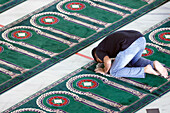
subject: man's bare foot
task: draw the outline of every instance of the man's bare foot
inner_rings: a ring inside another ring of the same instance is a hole
[[[150,64],[148,65],[144,68],[144,72],[150,74],[157,75],[161,75],[156,71],[154,70]]]
[[[165,78],[168,78],[168,72],[166,68],[158,61],[154,61],[153,63],[154,67],[161,75],[162,76]]]

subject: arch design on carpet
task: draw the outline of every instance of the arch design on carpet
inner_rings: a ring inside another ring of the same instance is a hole
[[[65,1],[61,1],[57,6],[57,9],[62,12],[66,14],[75,15],[77,15],[69,12],[64,11],[61,7],[62,5],[70,1],[76,2],[75,1],[78,3],[79,3],[79,1],[87,2],[89,4],[93,7],[104,9],[104,10],[109,11],[116,14],[121,16],[125,16],[126,14],[117,10],[112,9],[101,5],[95,3],[89,0],[63,0]]]
[[[113,87],[119,89],[123,91],[126,91],[131,94],[139,97],[140,98],[145,97],[143,96],[147,95],[140,92],[130,88],[126,87],[122,85],[108,80],[107,78],[103,77],[93,74],[81,74],[83,75],[79,75],[72,78],[67,81],[66,85],[69,90],[82,95],[86,95],[87,96],[95,99],[102,102],[112,106],[115,107],[120,108],[118,109],[122,110],[126,108],[126,106],[122,105],[121,104],[105,98],[96,94],[94,94],[90,92],[89,93],[87,89],[87,93],[86,91],[81,91],[77,89],[76,88],[73,82],[74,82],[80,79],[87,78],[88,76],[88,79],[92,79],[94,78],[102,81],[103,83]],[[89,87],[89,83],[85,83],[88,85]]]
[[[16,41],[9,38],[8,35],[10,32],[14,32],[11,34],[15,34],[19,32],[25,31],[26,30],[21,30],[19,29],[24,29],[33,30],[37,35],[44,36],[46,38],[53,39],[51,40],[56,40],[60,42],[68,45],[71,46],[73,43],[69,41],[63,39],[47,33],[43,32],[40,30],[36,28],[28,26],[18,26],[11,28],[3,32],[2,36],[4,40],[5,39],[7,41],[17,44],[18,44],[25,47],[32,49],[37,51],[48,55],[52,57],[58,54],[59,53],[55,53],[44,49],[41,49],[41,48],[25,42],[23,40],[19,41]],[[25,35],[21,33],[22,34],[18,34],[21,36],[25,36]]]
[[[80,14],[76,11],[77,12],[70,12],[66,11],[62,8],[65,3],[70,2],[74,2],[79,3],[84,2],[88,3],[91,7],[93,7],[105,10],[106,11],[108,11],[121,16],[124,17],[128,16],[129,14],[124,13],[120,11],[113,9],[112,9],[108,7],[97,4],[89,0],[64,0],[60,2],[56,5],[56,8],[61,12],[65,14],[72,15],[73,15],[80,18],[93,22],[101,25],[106,26],[104,27],[110,26],[110,23],[107,23],[93,18]]]
[[[57,112],[66,113],[66,111],[62,110],[62,107],[69,105],[69,103],[70,103],[72,102],[68,99],[68,95],[69,96],[74,99],[74,100],[82,103],[89,106],[102,111],[105,112],[109,112],[107,113],[113,112],[113,111],[109,109],[94,103],[90,101],[83,98],[81,98],[77,95],[73,93],[66,91],[52,91],[47,93],[46,93],[42,95],[39,97],[38,98],[36,101],[37,105],[42,109],[49,112]],[[50,104],[50,105],[53,104],[52,106],[53,106],[52,108],[47,105]],[[50,102],[53,100],[53,101],[51,104]],[[61,96],[58,96],[59,95]],[[57,100],[54,100],[55,99]]]
[[[160,28],[153,31],[149,34],[149,38],[152,42],[162,46],[165,46],[170,47],[170,42],[169,44],[170,40],[170,28],[168,27],[164,28]]]
[[[159,46],[152,43],[148,43],[145,45],[149,46],[147,47],[148,49],[150,45],[150,47],[156,48],[155,49],[163,54],[167,54],[170,55],[170,50],[165,49]],[[165,63],[165,65],[168,71],[170,71],[170,67],[167,67],[168,64]],[[157,54],[157,52],[153,52],[153,54]],[[146,55],[146,57],[147,57],[147,56]],[[158,58],[159,58],[159,57],[158,56]],[[160,59],[161,61],[161,58]]]
[[[54,16],[58,16],[62,18],[67,21],[78,24],[79,25],[84,26],[88,28],[92,29],[98,32],[102,30],[104,28],[100,28],[96,26],[80,21],[69,17],[61,13],[55,12],[43,12],[45,13],[40,13],[33,16],[30,20],[30,22],[32,25],[42,29],[45,29],[53,32],[67,37],[75,40],[80,41],[82,40],[82,37],[74,36],[76,35],[72,34],[59,30],[59,29],[48,26],[43,26],[38,24],[36,21],[38,17],[42,16],[46,17],[46,15]]]
[[[170,50],[165,49],[157,45],[150,43],[148,43],[145,45],[154,47],[159,51],[170,55]]]

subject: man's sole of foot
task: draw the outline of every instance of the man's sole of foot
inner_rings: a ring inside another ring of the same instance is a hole
[[[153,63],[155,68],[161,75],[162,76],[165,78],[168,78],[168,73],[166,68],[158,61],[154,61]]]
[[[153,69],[151,65],[148,65],[146,66],[144,72],[145,70],[145,73],[156,75],[160,75],[158,72]]]

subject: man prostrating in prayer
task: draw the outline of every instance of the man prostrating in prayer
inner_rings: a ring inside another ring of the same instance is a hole
[[[146,42],[145,38],[140,32],[132,30],[121,30],[123,31],[118,31],[106,37],[97,47],[92,50],[92,55],[95,61],[97,61],[99,63],[104,63],[104,68],[97,68],[96,67],[95,72],[103,74],[110,72],[111,75],[117,77],[128,77],[141,78],[145,78],[145,73],[156,75],[160,75],[164,77],[164,78],[168,78],[168,73],[166,68],[158,61],[152,61],[141,57],[144,50],[145,50]],[[114,62],[112,64],[111,58],[115,58]]]

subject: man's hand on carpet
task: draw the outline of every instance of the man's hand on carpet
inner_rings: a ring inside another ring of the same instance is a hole
[[[96,73],[105,74],[104,69],[102,68],[96,68],[95,71]]]

